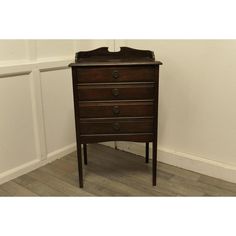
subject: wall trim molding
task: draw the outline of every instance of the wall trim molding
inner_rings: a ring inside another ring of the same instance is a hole
[[[32,61],[16,61],[18,62],[13,61],[2,64],[0,64],[0,77],[7,77],[10,75],[29,74],[34,69],[36,69],[40,71],[55,70],[58,68],[63,68],[61,69],[67,68],[70,63],[74,61],[73,57],[69,57],[65,56],[66,57],[59,57],[43,58]]]
[[[69,69],[68,65],[75,60],[72,59],[74,58],[63,57],[59,57],[61,58],[48,58],[44,60],[38,60],[37,62],[38,68],[40,71],[41,72],[55,70],[64,69],[68,68]]]
[[[192,171],[202,174],[234,183],[236,183],[236,166],[216,161],[211,160],[195,155],[191,155],[186,153],[180,152],[175,151],[161,147],[158,147],[158,161],[175,166]],[[145,146],[140,143],[125,144],[118,141],[118,149],[136,154],[137,155],[144,156],[145,150]],[[152,152],[152,148],[150,148],[150,155]]]
[[[9,72],[8,69],[10,68],[3,68],[5,69],[0,68],[0,79],[3,78],[9,78],[17,76],[26,75],[27,75],[31,74],[32,70],[31,68],[17,68],[17,70]]]

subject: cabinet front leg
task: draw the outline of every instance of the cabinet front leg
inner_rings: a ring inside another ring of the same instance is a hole
[[[153,151],[152,166],[152,173],[153,181],[152,179],[153,185],[154,186],[156,186],[156,179],[157,173],[156,175],[157,163],[157,143],[155,140],[153,143]]]
[[[79,143],[77,143],[77,152],[78,166],[79,182],[80,189],[81,188],[83,188],[83,176],[82,163],[82,159],[81,148],[81,144]]]
[[[83,144],[83,150],[84,160],[84,164],[87,165],[87,144]]]

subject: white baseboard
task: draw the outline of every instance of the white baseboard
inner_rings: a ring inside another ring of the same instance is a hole
[[[41,166],[41,163],[39,159],[38,159],[31,161],[22,165],[18,166],[17,167],[4,172],[0,174],[0,184],[2,184],[11,180],[27,173]]]
[[[49,163],[57,159],[59,159],[68,154],[76,150],[76,144],[74,143],[55,151],[48,154],[46,159],[43,160],[37,159],[24,164],[10,170],[4,172],[0,174],[0,184],[2,184],[32,171]]]
[[[72,143],[72,144],[66,146],[62,148],[52,152],[47,155],[47,159],[51,160],[52,161],[60,158],[76,150],[76,143]]]
[[[160,147],[158,150],[158,161],[175,166],[189,170],[220,179],[234,183],[236,183],[236,166],[211,160],[197,156],[188,154],[186,153],[178,152]],[[138,155],[145,156],[145,148],[144,144],[138,143],[128,143],[118,142],[118,149],[133,153]],[[150,158],[151,156],[151,147],[150,150]]]

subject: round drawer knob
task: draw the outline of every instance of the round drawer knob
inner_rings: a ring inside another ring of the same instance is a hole
[[[117,122],[116,121],[113,125],[113,129],[116,131],[119,131],[120,129],[120,124]]]
[[[115,69],[112,73],[112,77],[115,79],[118,79],[119,77],[119,72],[116,70]]]
[[[119,96],[119,89],[115,88],[116,89],[112,89],[112,92],[113,96],[117,96],[115,97]]]
[[[120,106],[114,106],[112,110],[114,115],[119,115],[120,112],[119,107]]]

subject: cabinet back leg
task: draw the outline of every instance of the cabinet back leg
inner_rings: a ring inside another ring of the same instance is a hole
[[[87,144],[83,144],[83,152],[84,160],[84,164],[87,165]]]

